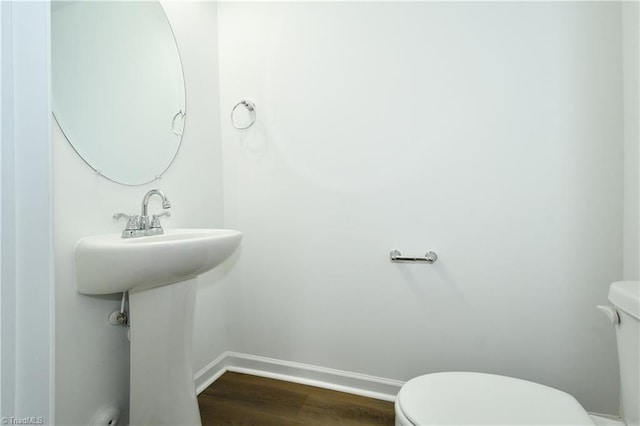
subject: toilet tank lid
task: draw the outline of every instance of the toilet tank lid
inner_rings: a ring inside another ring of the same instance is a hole
[[[620,282],[615,282],[610,286],[608,299],[618,308],[624,311],[635,318],[640,320],[640,281],[618,281]]]

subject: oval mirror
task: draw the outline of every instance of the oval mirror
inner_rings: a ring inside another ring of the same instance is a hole
[[[52,99],[54,116],[68,141],[84,161],[97,172],[110,180],[127,185],[141,185],[159,178],[172,163],[180,146],[186,113],[184,79],[179,53],[170,25],[162,7],[158,2],[89,1],[59,2],[52,3]]]

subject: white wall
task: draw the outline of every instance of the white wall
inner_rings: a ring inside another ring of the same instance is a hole
[[[125,329],[108,325],[106,321],[108,314],[119,307],[119,297],[91,297],[78,294],[75,287],[73,264],[73,247],[77,240],[86,235],[121,231],[125,223],[114,223],[110,217],[116,212],[138,212],[143,195],[151,188],[161,188],[173,203],[171,219],[165,219],[165,227],[221,227],[223,218],[221,158],[217,52],[216,3],[184,1],[163,4],[176,36],[184,66],[188,115],[181,149],[174,164],[160,181],[145,186],[127,187],[115,184],[94,174],[73,151],[56,125],[54,131],[55,250],[56,254],[57,350],[56,425],[86,425],[91,417],[101,406],[114,403],[124,408],[128,405],[128,345]],[[196,309],[195,340],[196,371],[226,350],[226,335],[224,291],[219,279],[223,272],[204,274],[200,279]],[[158,200],[153,199],[150,211],[161,209]]]
[[[623,2],[622,6],[623,26],[623,65],[624,87],[624,205],[624,279],[633,280],[640,280],[640,237],[639,222],[640,218],[639,201],[640,190],[639,183],[640,177],[638,169],[640,157],[639,143],[640,136],[639,132],[640,112],[639,106],[640,100],[640,87],[639,82],[640,70],[639,66],[640,48],[639,40],[640,36],[639,23],[640,8],[638,2]]]
[[[608,285],[621,277],[623,180],[621,5],[613,3],[222,3],[218,5],[222,118],[244,97],[257,103],[258,124],[242,133],[223,120],[225,227],[240,229],[245,234],[237,265],[230,274],[229,342],[231,350],[401,380],[423,373],[444,370],[478,370],[530,379],[571,392],[592,412],[616,413],[618,381],[613,331],[594,306],[606,302]],[[433,249],[441,257],[434,266],[389,263],[388,254],[393,248],[414,256]]]

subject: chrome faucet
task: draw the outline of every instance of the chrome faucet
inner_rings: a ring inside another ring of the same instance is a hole
[[[145,232],[146,235],[160,234],[164,233],[161,226],[160,227],[159,218],[162,215],[169,215],[169,212],[164,212],[159,215],[154,215],[150,226],[148,214],[148,200],[154,195],[158,195],[162,200],[162,207],[165,209],[171,208],[171,204],[170,202],[162,191],[157,189],[154,189],[147,192],[143,198],[141,216],[139,222],[139,230],[148,231],[155,228],[156,232]]]
[[[170,212],[164,211],[159,214],[154,214],[150,223],[148,215],[148,203],[150,198],[155,195],[159,196],[162,200],[162,207],[165,209],[171,208],[171,204],[163,192],[157,189],[154,189],[147,192],[143,198],[142,205],[142,213],[140,217],[137,215],[128,215],[121,213],[113,214],[114,221],[123,218],[128,220],[126,228],[122,233],[122,238],[132,238],[144,236],[157,235],[165,233],[158,219],[163,216],[170,216]]]

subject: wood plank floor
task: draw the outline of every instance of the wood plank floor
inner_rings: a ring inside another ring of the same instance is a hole
[[[299,425],[321,426],[326,425],[394,425],[394,410],[393,403],[320,388],[232,372],[226,372],[200,395],[198,399],[203,426],[234,425],[276,425],[280,426]]]

